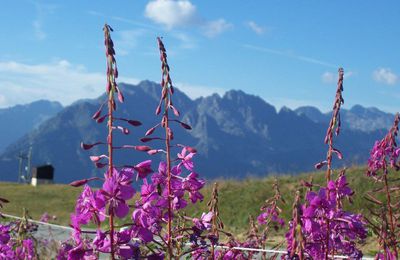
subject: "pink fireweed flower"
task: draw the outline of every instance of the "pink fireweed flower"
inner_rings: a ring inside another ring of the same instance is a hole
[[[327,249],[330,253],[332,251],[349,256],[353,259],[360,259],[361,253],[356,247],[355,241],[367,238],[367,231],[365,227],[365,222],[360,214],[354,214],[344,211],[341,206],[341,200],[345,197],[349,197],[354,193],[347,187],[347,183],[344,175],[340,175],[337,180],[328,182],[328,188],[321,188],[318,193],[314,192],[308,192],[306,198],[307,204],[303,205],[302,227],[301,228],[307,242],[305,245],[305,251],[314,259],[323,259]],[[290,229],[296,228],[291,225]]]
[[[134,168],[137,172],[137,177],[141,179],[142,179],[146,178],[148,174],[152,173],[154,171],[151,168],[151,160],[147,160],[140,163],[135,166],[134,167]]]
[[[76,246],[68,251],[68,260],[82,259],[89,260],[96,259],[95,255],[93,253],[93,249],[81,243],[81,244],[76,245]]]
[[[351,197],[354,193],[350,187],[349,188],[348,183],[345,175],[343,174],[344,175],[340,175],[336,181],[329,181],[327,187],[328,193],[331,199],[336,199],[337,204],[342,204],[341,200],[343,199],[341,198],[347,198],[351,201]]]
[[[266,220],[270,219],[270,221],[275,222],[277,225],[278,223],[280,227],[283,227],[285,224],[284,219],[280,218],[279,215],[280,214],[276,208],[268,207],[264,210],[266,211],[262,213],[257,217],[257,220],[260,225],[264,225],[268,224]]]
[[[70,244],[65,242],[63,242],[60,246],[57,253],[57,260],[67,260],[68,258],[68,252],[74,247]]]
[[[397,162],[400,154],[400,148],[397,147],[396,139],[398,132],[398,126],[400,119],[400,115],[397,113],[393,125],[385,137],[380,141],[376,141],[370,153],[370,157],[368,161],[368,165],[367,176],[376,176],[378,171],[382,169],[385,175],[389,163],[390,167],[396,169],[394,170],[399,170],[399,166]]]
[[[36,259],[35,247],[34,243],[32,239],[26,239],[22,241],[22,245],[16,248],[15,252],[16,256],[16,259]]]
[[[93,247],[98,251],[104,253],[109,253],[111,250],[110,244],[111,245],[109,238],[106,234],[107,233],[100,231],[102,230],[97,230],[96,235],[93,241]]]
[[[48,213],[46,211],[41,217],[39,221],[47,223],[49,221],[50,217]]]
[[[73,228],[72,235],[71,233],[72,238],[77,244],[82,243],[81,233],[81,229],[80,227],[82,222],[82,217],[81,215],[71,214],[70,219],[71,224],[69,225]]]
[[[187,205],[187,201],[184,199],[183,198],[184,192],[181,192],[181,194],[177,195],[177,192],[175,192],[175,196],[173,200],[172,201],[172,208],[175,210],[177,210],[185,208]]]
[[[4,225],[0,224],[0,244],[7,244],[9,242],[10,238],[10,226],[8,225]]]
[[[206,181],[198,179],[197,180],[198,174],[191,172],[187,177],[183,179],[182,186],[182,188],[188,191],[189,193],[189,197],[192,203],[196,203],[197,200],[202,201],[204,197],[199,191],[200,189],[204,187]]]
[[[192,171],[193,171],[193,164],[192,159],[195,154],[196,153],[189,152],[189,154],[186,147],[183,147],[182,152],[177,154],[179,160],[181,160],[181,161],[178,166],[179,168],[182,164],[187,170]]]
[[[10,245],[6,244],[0,244],[0,259],[16,259],[16,257],[12,247]]]
[[[89,186],[85,185],[83,190],[81,194],[78,198],[76,202],[75,213],[79,218],[79,224],[88,224],[91,219],[93,219],[95,223],[103,222],[105,218],[104,211],[105,213],[105,199],[103,195],[98,191],[93,192]]]
[[[125,168],[118,172],[116,169],[113,169],[113,173],[110,177],[108,173],[105,174],[105,181],[103,185],[103,189],[99,191],[104,195],[107,204],[109,205],[108,210],[108,214],[115,214],[117,217],[122,218],[126,216],[129,212],[129,208],[126,201],[133,197],[135,191],[133,187],[131,186],[133,174],[133,168]]]
[[[213,212],[209,212],[206,214],[207,213],[202,213],[202,215],[200,219],[196,218],[193,218],[193,224],[200,230],[208,230],[210,229],[212,225],[211,223],[213,215]]]

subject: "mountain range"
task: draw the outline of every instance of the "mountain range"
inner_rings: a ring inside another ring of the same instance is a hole
[[[4,123],[0,133],[0,153],[6,147],[20,138],[25,134],[39,126],[43,122],[57,114],[64,107],[58,102],[53,102],[45,100],[39,100],[26,105],[18,105],[8,108],[0,109],[0,121]]]
[[[314,164],[324,159],[327,147],[323,142],[331,113],[324,113],[313,107],[301,107],[295,110],[284,107],[278,111],[260,97],[247,94],[239,90],[228,91],[222,96],[215,94],[193,100],[177,89],[173,97],[174,105],[181,111],[181,120],[191,125],[193,130],[187,131],[176,125],[174,132],[176,142],[196,147],[198,153],[194,160],[197,172],[203,177],[210,179],[219,178],[244,178],[250,176],[263,176],[272,173],[276,174],[287,173],[294,174],[313,169]],[[102,176],[103,172],[95,168],[88,156],[105,153],[104,147],[98,146],[89,151],[83,151],[80,147],[80,142],[92,143],[105,140],[107,130],[105,124],[98,124],[90,118],[105,99],[105,94],[96,99],[78,101],[71,105],[63,108],[38,126],[26,127],[27,133],[10,144],[0,156],[0,180],[16,181],[18,169],[17,155],[32,147],[32,163],[36,165],[50,163],[55,166],[55,182],[66,183],[74,180],[94,176]],[[342,151],[344,158],[339,165],[365,164],[374,141],[383,137],[392,122],[394,115],[374,108],[367,108],[357,105],[348,110],[342,109],[342,131],[336,142],[336,147]],[[116,145],[126,144],[139,145],[146,131],[161,120],[154,113],[159,101],[160,85],[150,81],[142,81],[137,85],[119,84],[125,96],[125,104],[118,104],[117,117],[140,120],[143,125],[133,129],[129,135],[115,133]],[[117,165],[134,164],[149,158],[148,154],[130,150],[116,151]],[[153,169],[156,169],[161,156],[156,155],[151,158],[153,162]],[[152,141],[149,145],[162,148],[163,142]]]

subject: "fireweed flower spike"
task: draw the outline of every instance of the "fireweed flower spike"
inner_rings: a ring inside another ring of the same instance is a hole
[[[147,174],[152,173],[150,160],[140,163],[135,166],[128,166],[121,169],[114,165],[114,149],[132,149],[140,151],[147,151],[152,148],[144,146],[123,145],[119,147],[113,146],[113,130],[119,131],[123,134],[130,134],[129,128],[114,124],[117,122],[123,122],[133,126],[141,126],[140,121],[113,117],[117,108],[116,103],[116,98],[120,103],[124,103],[124,97],[116,82],[118,75],[118,71],[115,56],[114,45],[110,35],[112,28],[106,24],[103,29],[107,69],[107,83],[106,88],[107,100],[101,104],[99,108],[91,118],[98,123],[103,123],[107,118],[107,124],[108,134],[106,142],[96,142],[92,144],[81,143],[81,147],[86,151],[97,145],[106,145],[108,150],[108,154],[94,155],[90,156],[90,159],[98,169],[108,166],[103,178],[94,177],[72,182],[71,185],[77,187],[84,185],[83,190],[76,202],[75,212],[71,216],[71,225],[74,230],[72,236],[74,243],[72,246],[66,242],[59,253],[61,260],[68,255],[68,259],[81,259],[87,257],[98,257],[99,252],[110,254],[110,259],[116,259],[116,257],[129,258],[135,255],[138,251],[138,246],[131,243],[131,231],[115,231],[115,218],[123,218],[128,214],[129,208],[127,201],[133,197],[135,191],[132,185],[134,175],[137,174],[138,178],[145,178]],[[82,225],[90,224],[90,222],[94,223],[97,227],[96,235],[93,241],[83,238],[82,235],[89,232],[82,229]],[[93,180],[103,180],[104,182],[101,189],[94,191],[89,187],[88,183]],[[108,220],[108,229],[104,231],[101,228],[101,223]],[[108,113],[104,115],[101,113],[106,103],[108,108]]]
[[[300,192],[297,190],[292,208],[292,219],[289,223],[289,232],[286,233],[287,247],[289,259],[296,259],[295,257],[301,260],[306,259],[304,258],[305,250],[305,240],[302,228],[303,224],[302,222],[303,208],[300,202]]]
[[[171,174],[171,161],[170,142],[173,138],[172,131],[169,127],[169,117],[168,110],[172,108],[177,111],[172,105],[171,97],[173,93],[173,87],[171,78],[169,73],[170,69],[167,61],[167,57],[166,50],[162,41],[160,37],[157,38],[160,54],[161,66],[162,74],[162,78],[161,82],[162,92],[159,107],[164,101],[164,114],[161,123],[165,130],[165,141],[167,161],[166,169],[167,173],[167,189],[168,213],[167,236],[168,249],[169,257],[172,257],[172,197]],[[179,116],[179,113],[175,113],[175,115]],[[160,110],[157,106],[157,111]]]
[[[218,182],[214,183],[212,195],[210,200],[207,205],[209,207],[209,211],[213,213],[212,222],[211,234],[210,234],[212,238],[211,243],[211,256],[214,260],[215,254],[215,250],[214,248],[219,239],[219,230],[224,229],[224,224],[221,219],[220,216],[218,204],[219,200],[218,189]]]
[[[26,209],[24,209],[22,219],[17,221],[12,221],[6,224],[0,224],[0,259],[38,259],[38,253],[37,251],[39,240],[36,240],[33,236],[38,229],[37,225],[29,221],[30,217]]]
[[[172,97],[174,92],[171,78],[169,74],[170,69],[167,60],[166,50],[160,38],[157,38],[160,55],[162,75],[161,86],[161,98],[156,110],[156,115],[161,114],[161,119],[159,123],[147,130],[141,141],[146,143],[160,140],[165,142],[165,149],[145,149],[150,156],[159,153],[165,154],[165,161],[161,161],[157,171],[151,174],[149,170],[149,163],[144,162],[132,167],[138,172],[138,176],[144,180],[140,190],[140,199],[135,202],[132,218],[132,224],[129,229],[133,237],[140,238],[145,246],[149,249],[147,253],[143,250],[142,254],[153,259],[174,258],[178,259],[196,250],[198,246],[203,247],[205,245],[197,241],[204,241],[203,233],[210,227],[209,221],[212,215],[206,212],[199,218],[191,218],[181,215],[181,210],[188,205],[187,197],[193,203],[203,200],[203,195],[199,192],[205,183],[194,170],[194,164],[192,160],[196,153],[196,149],[180,144],[173,145],[174,136],[171,126],[174,122],[186,130],[192,129],[189,125],[171,117],[170,110],[177,118],[180,114],[172,102]],[[177,147],[182,150],[173,159],[172,148]],[[157,129],[164,130],[163,137],[150,137],[157,134]],[[194,244],[190,248],[183,247],[185,241],[190,241]]]
[[[365,239],[367,234],[365,227],[365,222],[362,216],[358,214],[354,214],[343,210],[343,199],[350,199],[353,194],[346,181],[345,170],[341,171],[336,180],[331,180],[332,170],[332,158],[334,153],[341,160],[343,157],[340,151],[333,147],[333,133],[339,134],[341,124],[340,121],[340,108],[343,103],[342,90],[343,92],[343,69],[339,68],[339,76],[338,85],[331,118],[325,139],[325,143],[328,144],[327,159],[316,165],[317,169],[327,166],[326,177],[326,187],[321,187],[318,192],[312,191],[312,185],[303,181],[308,191],[305,198],[305,204],[299,207],[294,208],[294,214],[289,231],[286,236],[288,244],[288,250],[292,258],[296,253],[301,258],[303,258],[302,254],[307,255],[315,259],[329,259],[330,255],[339,254],[347,255],[353,259],[360,259],[362,255],[361,251],[356,248],[356,241]],[[300,234],[302,238],[298,238],[296,234]]]
[[[266,248],[266,244],[268,239],[271,226],[276,231],[283,227],[285,224],[284,220],[279,216],[282,211],[278,204],[279,203],[285,204],[285,200],[283,199],[279,188],[278,181],[276,177],[273,186],[275,192],[274,196],[266,200],[264,204],[261,208],[262,213],[257,217],[257,220],[260,225],[264,226],[261,237],[255,241],[263,248]],[[266,255],[263,253],[263,259],[266,259]],[[252,224],[252,221],[249,223]]]
[[[332,116],[327,131],[324,142],[329,145],[328,149],[327,156],[326,160],[316,164],[314,168],[319,169],[326,165],[327,167],[326,175],[327,183],[331,179],[331,175],[332,169],[331,170],[332,158],[332,154],[336,154],[339,159],[342,159],[343,157],[341,152],[333,147],[333,140],[334,132],[337,136],[339,135],[341,126],[340,111],[341,105],[345,102],[342,96],[343,88],[343,82],[344,72],[343,68],[339,68],[338,73],[338,80],[336,94],[333,106],[332,112]]]
[[[381,183],[381,186],[366,194],[366,199],[374,204],[376,207],[369,208],[371,215],[375,218],[367,219],[372,229],[377,235],[381,251],[376,256],[377,259],[397,259],[398,255],[398,248],[400,245],[400,225],[399,221],[400,211],[399,203],[394,203],[392,199],[398,197],[400,188],[395,180],[389,180],[389,168],[397,171],[400,169],[398,161],[400,149],[397,145],[396,139],[399,129],[400,116],[397,112],[393,125],[385,137],[381,141],[377,141],[371,151],[368,163],[367,175],[375,180],[376,183]],[[379,200],[375,197],[375,193],[385,193],[386,201]]]

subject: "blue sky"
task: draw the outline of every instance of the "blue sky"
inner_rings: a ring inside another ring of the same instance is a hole
[[[345,69],[344,94],[346,108],[356,104],[374,106],[386,111],[395,112],[400,110],[400,1],[319,1],[315,0],[299,1],[267,1],[263,0],[241,1],[224,0],[212,1],[164,0],[142,1],[83,1],[79,0],[61,1],[29,1],[22,0],[4,2],[0,11],[1,32],[0,50],[0,107],[6,107],[39,99],[57,100],[67,105],[80,98],[94,98],[105,90],[105,64],[102,27],[106,21],[116,30],[112,35],[115,42],[121,81],[135,83],[145,79],[156,81],[160,80],[160,72],[156,36],[163,36],[169,57],[172,78],[177,86],[193,98],[208,95],[215,92],[221,94],[230,89],[241,89],[245,92],[258,95],[279,108],[284,105],[293,108],[304,105],[313,105],[326,112],[331,108],[336,87],[337,68],[342,65]]]

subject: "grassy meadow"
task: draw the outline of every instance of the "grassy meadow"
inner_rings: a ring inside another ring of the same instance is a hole
[[[264,178],[250,178],[242,180],[233,180],[223,179],[209,182],[202,192],[205,198],[203,202],[194,206],[190,206],[186,209],[186,213],[190,216],[199,216],[203,212],[207,212],[207,202],[210,198],[213,183],[218,181],[219,187],[219,206],[221,217],[225,225],[226,231],[244,237],[248,229],[248,218],[249,214],[257,217],[260,212],[260,208],[266,199],[273,196],[274,190],[273,189],[274,177],[266,177]],[[50,215],[56,215],[57,219],[50,222],[63,225],[68,225],[70,212],[73,212],[75,201],[82,188],[76,188],[65,185],[46,185],[35,187],[28,185],[23,185],[12,183],[0,183],[1,196],[10,200],[10,203],[4,205],[3,212],[9,214],[20,216],[22,213],[22,208],[27,208],[32,218],[39,219],[42,214],[46,212]],[[355,167],[348,170],[346,175],[351,188],[355,191],[354,199],[352,204],[347,203],[345,207],[350,208],[352,212],[359,212],[369,216],[367,208],[371,204],[364,199],[364,194],[368,191],[376,187],[373,181],[365,176],[365,169]],[[281,192],[286,202],[282,207],[283,211],[282,215],[286,221],[290,219],[293,194],[299,189],[304,193],[304,189],[300,184],[301,180],[309,180],[312,175],[314,184],[321,184],[325,181],[324,172],[312,172],[294,176],[284,175],[277,176]],[[274,235],[277,240],[281,240],[286,229],[285,227],[283,231],[279,231]],[[367,243],[367,252],[374,249],[373,244]],[[133,205],[133,199],[129,203]]]

